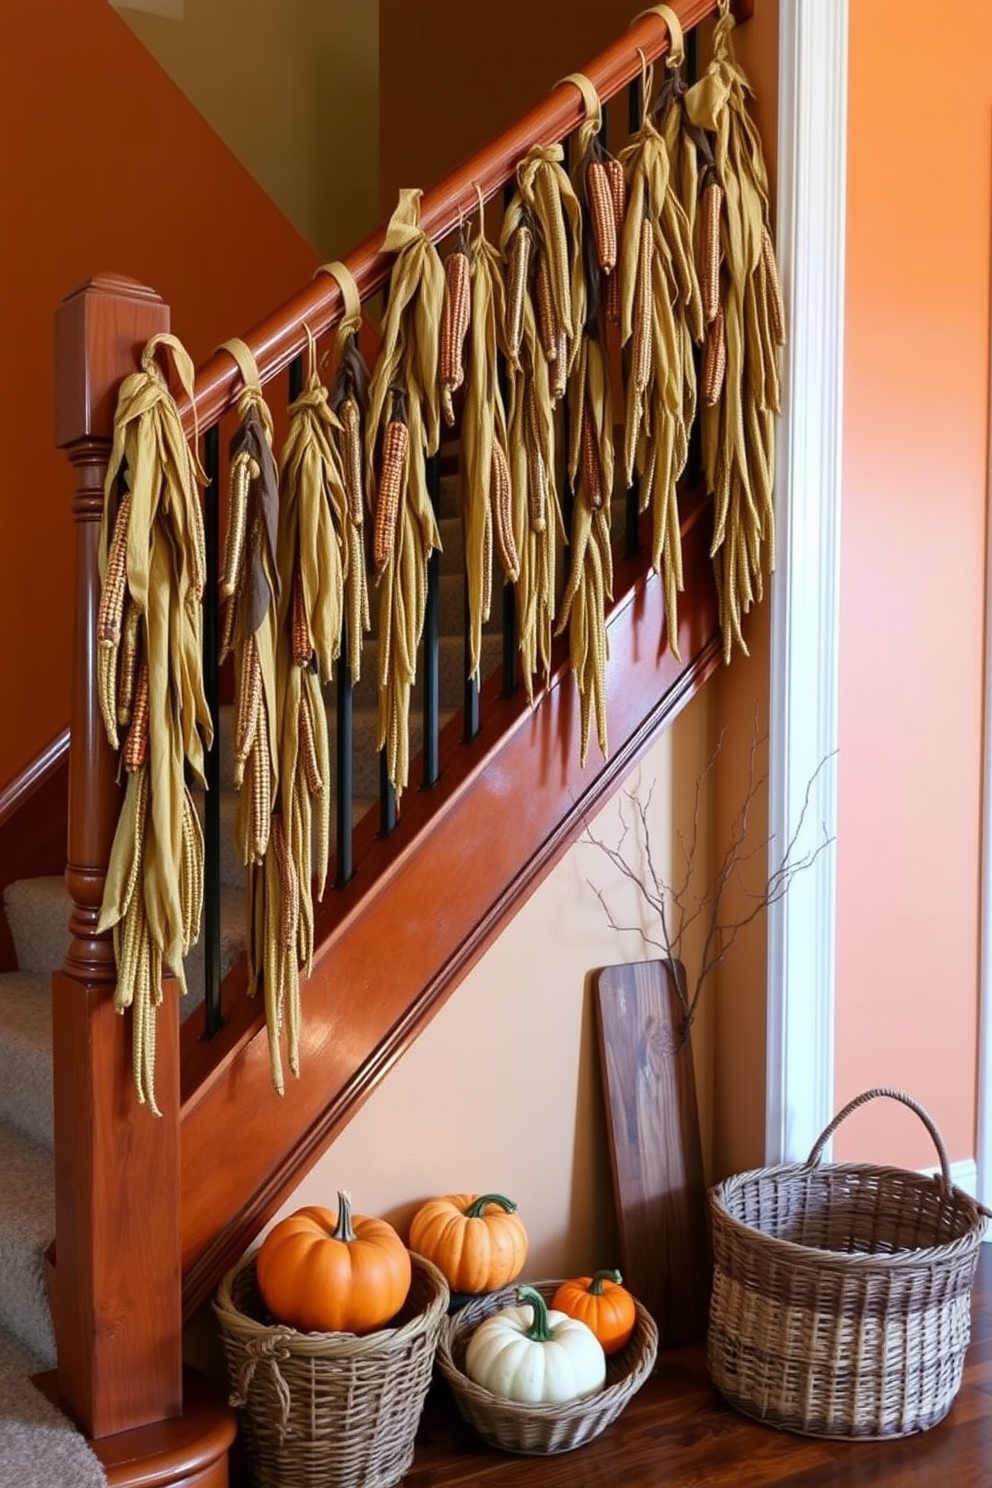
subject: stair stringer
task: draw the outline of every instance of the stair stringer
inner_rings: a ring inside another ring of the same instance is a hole
[[[409,788],[393,835],[366,842],[353,881],[318,905],[314,973],[304,988],[300,1078],[287,1074],[285,1096],[273,1093],[262,1007],[250,998],[237,999],[221,1035],[184,1065],[181,1123],[183,1313],[187,1319],[209,1298],[226,1269],[237,1260],[570,845],[579,837],[589,816],[623,784],[637,760],[721,663],[717,602],[709,554],[712,509],[708,501],[689,501],[683,523],[685,586],[679,613],[679,662],[666,644],[662,585],[649,569],[646,550],[615,565],[614,603],[608,618],[607,712],[611,755],[604,761],[592,741],[585,767],[579,764],[579,703],[565,647],[558,648],[550,682],[531,708],[522,690],[500,697],[498,677],[483,688],[480,735],[469,745],[462,742],[460,717],[442,732],[440,782],[428,792]],[[196,1041],[199,1015],[184,1026],[184,1039]],[[375,830],[371,812],[356,835]],[[225,1161],[215,1160],[222,1140]]]

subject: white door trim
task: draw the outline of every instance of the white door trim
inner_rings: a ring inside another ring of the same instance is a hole
[[[990,323],[990,402],[988,420],[988,489],[986,513],[986,564],[984,686],[984,715],[980,916],[980,961],[976,1156],[977,1176],[976,1196],[987,1206],[992,1207],[992,675],[992,508],[992,327]]]
[[[772,853],[791,842],[800,828],[808,781],[816,774],[796,852],[810,851],[823,831],[836,837],[837,790],[840,532],[845,266],[848,29],[848,0],[780,0],[777,205],[777,246],[789,321],[789,342],[783,360],[783,410],[776,453],[777,569],[771,584],[771,654],[769,756],[769,820]],[[769,911],[765,1153],[767,1164],[805,1157],[834,1113],[834,1036],[836,905],[836,853],[833,845],[795,878],[787,895]]]

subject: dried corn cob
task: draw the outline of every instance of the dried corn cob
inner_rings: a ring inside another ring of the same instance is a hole
[[[604,497],[600,459],[594,424],[588,400],[583,405],[581,433],[580,465],[582,478],[581,485],[590,507],[593,511],[598,511],[602,507]]]
[[[249,758],[251,793],[250,820],[251,824],[250,861],[260,863],[264,860],[269,841],[272,813],[270,756],[267,727],[259,727],[256,733]]]
[[[243,450],[232,463],[230,474],[229,506],[223,570],[220,592],[222,598],[229,598],[235,591],[241,570],[247,526],[248,494],[251,481],[260,475],[260,468],[247,450]]]
[[[239,786],[243,777],[243,770],[261,728],[263,699],[263,674],[255,637],[251,635],[246,638],[242,653],[236,712],[235,737],[235,784]]]
[[[531,532],[538,534],[543,533],[546,527],[548,486],[544,462],[540,452],[535,446],[529,443],[527,451],[529,518]]]
[[[701,234],[700,249],[701,265],[699,278],[702,296],[704,319],[708,326],[716,315],[719,302],[719,281],[721,258],[720,233],[720,223],[723,201],[723,191],[715,176],[711,176],[702,193]]]
[[[722,389],[726,366],[726,348],[723,309],[718,305],[716,315],[707,328],[701,382],[701,394],[704,404],[711,408],[717,403]]]
[[[453,427],[455,420],[452,394],[460,388],[464,380],[464,344],[469,325],[471,304],[471,266],[464,244],[460,243],[445,261],[445,282],[440,332],[438,366],[442,397],[442,406],[447,424]]]
[[[292,654],[294,663],[299,666],[308,667],[314,662],[314,650],[307,612],[301,571],[298,560],[294,569],[292,585]]]
[[[129,491],[123,498],[119,507],[108,552],[97,616],[97,640],[117,644],[120,638],[125,596],[127,585],[126,565],[128,532],[132,499]]]
[[[314,724],[306,691],[301,692],[298,720],[299,751],[307,787],[311,795],[316,797],[322,793],[324,786],[314,733]]]
[[[280,944],[287,950],[294,950],[298,932],[300,888],[292,857],[288,850],[281,815],[278,811],[272,816],[271,835],[277,866],[281,905],[280,926]]]
[[[508,258],[504,332],[507,351],[510,358],[515,361],[519,355],[523,328],[524,304],[528,283],[533,235],[526,222],[522,222],[513,230],[508,247]]]
[[[773,243],[767,228],[762,228],[762,257],[765,270],[769,309],[772,331],[776,344],[783,347],[786,341],[784,305]]]
[[[349,519],[357,528],[362,526],[364,515],[364,498],[362,472],[362,443],[360,411],[356,400],[350,396],[342,400],[338,411],[343,431],[342,448],[344,481]]]
[[[561,339],[561,330],[554,304],[547,258],[542,251],[537,257],[535,273],[537,320],[540,341],[546,360],[551,363],[558,357]]]
[[[505,452],[499,442],[494,440],[492,454],[491,497],[493,522],[497,548],[505,576],[509,582],[515,582],[519,574],[520,563],[513,532],[512,517],[512,498],[510,474]]]
[[[617,262],[617,240],[618,224],[615,212],[613,189],[604,162],[600,160],[591,160],[586,169],[585,182],[589,213],[597,259],[600,269],[607,274],[611,274]]]
[[[626,180],[622,162],[614,156],[609,155],[603,158],[602,163],[610,188],[616,234],[618,239],[623,227],[626,211]]]
[[[575,333],[572,316],[570,253],[558,173],[551,161],[543,161],[537,169],[534,178],[534,191],[535,201],[543,232],[543,248],[548,257],[550,276],[558,317],[567,336],[571,340]]]
[[[393,414],[384,432],[382,462],[376,500],[374,535],[374,562],[377,573],[382,573],[393,554],[401,489],[405,477],[409,445],[409,429],[404,419],[397,414],[397,399],[394,403]]]
[[[650,376],[653,314],[652,273],[655,250],[653,228],[650,220],[646,215],[641,222],[634,310],[632,376],[638,393],[643,393],[647,388]]]
[[[143,658],[138,674],[131,720],[126,739],[123,760],[125,769],[129,771],[138,770],[146,764],[148,755],[149,699],[149,680],[147,659]]]

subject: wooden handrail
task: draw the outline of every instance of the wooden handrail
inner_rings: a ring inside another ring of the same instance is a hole
[[[534,143],[557,143],[581,124],[585,110],[579,90],[571,83],[559,83],[550,94],[490,144],[424,194],[421,204],[421,227],[433,241],[440,242],[477,208],[479,190],[486,202],[511,178],[517,163]],[[263,385],[284,370],[307,346],[306,328],[317,338],[335,323],[343,308],[341,290],[332,275],[318,273],[314,280],[242,337],[253,352]],[[582,69],[604,103],[640,75],[642,52],[649,63],[669,50],[668,24],[656,13],[647,12],[634,20],[626,33]],[[240,374],[232,357],[223,351],[215,353],[198,371],[194,387],[196,423],[201,432],[220,417],[233,402],[240,387]],[[394,257],[382,250],[386,229],[380,228],[344,260],[356,283],[363,303],[386,283]],[[671,0],[670,6],[686,33],[717,9],[717,0]],[[193,406],[187,398],[177,400],[188,433],[194,430]],[[751,1],[738,0],[733,12],[750,14]]]

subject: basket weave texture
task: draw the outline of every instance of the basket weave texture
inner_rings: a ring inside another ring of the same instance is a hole
[[[571,1451],[598,1436],[618,1415],[649,1376],[654,1366],[658,1347],[658,1332],[653,1318],[643,1305],[637,1301],[634,1334],[622,1350],[608,1356],[606,1385],[594,1395],[564,1404],[523,1404],[497,1396],[472,1381],[464,1371],[465,1352],[472,1333],[486,1316],[516,1304],[516,1284],[477,1298],[446,1320],[438,1343],[436,1367],[449,1384],[460,1413],[486,1442],[506,1451],[533,1455],[556,1454]],[[549,1306],[561,1280],[527,1282],[542,1294]]]
[[[304,1332],[273,1322],[257,1292],[255,1250],[227,1273],[214,1300],[232,1392],[254,1482],[262,1488],[389,1488],[400,1480],[413,1460],[416,1433],[432,1375],[438,1336],[449,1304],[449,1290],[443,1274],[428,1260],[411,1252],[412,1278],[408,1299],[391,1326],[363,1336],[347,1333]]]
[[[856,1097],[831,1121],[804,1164],[787,1164],[744,1172],[716,1186],[710,1193],[714,1270],[707,1341],[708,1367],[715,1386],[735,1407],[759,1420],[804,1434],[849,1439],[898,1437],[927,1429],[947,1415],[959,1388],[970,1332],[971,1291],[988,1210],[951,1183],[947,1151],[933,1119],[914,1099],[899,1090],[876,1088]],[[855,1108],[881,1095],[907,1104],[927,1126],[939,1154],[941,1174],[929,1176],[898,1168],[858,1164],[822,1164],[820,1155],[833,1131]]]

